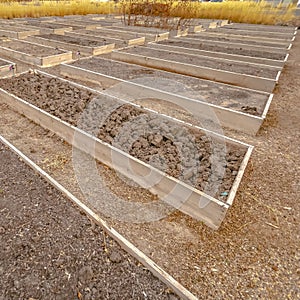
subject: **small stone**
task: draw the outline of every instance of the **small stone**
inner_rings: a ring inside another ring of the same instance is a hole
[[[78,273],[78,278],[81,283],[85,283],[92,279],[94,275],[92,268],[89,266],[85,266],[81,268]]]
[[[114,251],[110,254],[110,257],[109,258],[111,262],[116,263],[120,263],[122,261],[122,257],[118,252]]]
[[[193,169],[189,169],[183,176],[184,180],[188,180],[194,176],[194,169],[192,168]]]
[[[156,134],[151,142],[153,145],[158,146],[162,141],[163,140],[163,136],[159,135],[161,134]]]

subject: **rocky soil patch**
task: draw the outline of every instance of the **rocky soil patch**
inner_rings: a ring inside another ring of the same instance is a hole
[[[225,201],[237,174],[246,149],[217,139],[202,131],[186,127],[169,119],[156,114],[152,114],[140,108],[130,105],[125,105],[116,101],[112,101],[111,97],[97,96],[91,92],[74,86],[55,78],[50,78],[37,74],[25,74],[16,78],[0,80],[1,87],[63,120],[88,132],[138,158],[200,190],[204,191],[208,194],[221,200]]]
[[[106,59],[99,57],[95,57],[87,59],[77,60],[72,65],[99,73],[130,81],[136,82],[143,85],[163,90],[194,99],[218,105],[235,110],[245,112],[254,115],[262,115],[268,96],[264,93],[256,92],[252,90],[243,89],[236,87],[206,80],[199,79],[194,77],[181,75],[149,68],[132,64],[125,64],[116,60]],[[105,57],[110,58],[109,54]],[[98,81],[101,85],[101,80]]]

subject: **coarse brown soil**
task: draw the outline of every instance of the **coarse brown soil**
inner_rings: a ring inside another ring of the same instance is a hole
[[[49,34],[45,34],[43,35],[39,35],[37,36],[46,39],[54,40],[56,41],[68,43],[76,45],[91,47],[98,47],[106,45],[112,42],[104,38],[100,38],[96,40],[90,39],[85,39],[78,37],[78,38],[65,35]]]
[[[267,94],[219,83],[188,76],[181,75],[140,66],[103,58],[103,56],[84,59],[75,61],[72,65],[99,73],[134,82],[138,78],[137,82],[143,85],[161,89],[175,94],[218,105],[235,110],[240,111],[254,115],[262,115],[269,96]],[[157,79],[154,86],[152,81],[154,77]],[[110,58],[109,53],[105,57]],[[101,86],[101,79],[98,84]]]
[[[198,222],[178,212],[160,221],[142,224],[124,223],[106,219],[124,235],[157,263],[193,292],[201,299],[300,299],[299,282],[299,216],[300,172],[299,163],[300,149],[299,145],[300,133],[297,129],[300,122],[299,118],[300,114],[298,102],[300,90],[300,41],[298,35],[291,50],[289,59],[284,69],[265,123],[256,138],[228,131],[228,135],[238,138],[254,145],[255,149],[232,208],[229,211],[221,228],[215,232]],[[72,149],[54,136],[3,105],[0,105],[1,114],[0,121],[1,133],[11,141],[27,155],[40,165],[77,196],[84,201],[85,197],[81,192],[74,173],[72,162],[66,158],[72,156]],[[126,188],[119,179],[104,167],[100,171],[107,176],[107,180],[115,193],[129,198],[133,191]],[[135,193],[138,198],[145,197],[141,190]],[[29,67],[20,63],[20,71]],[[295,25],[300,26],[299,22]]]
[[[93,299],[178,299],[165,285],[156,278],[137,261],[123,250],[117,243],[108,236],[57,190],[40,177],[15,154],[10,151],[7,147],[0,143],[0,209],[1,213],[0,226],[1,247],[0,252],[0,299],[60,299],[78,299],[82,300]]]
[[[41,45],[30,43],[23,41],[14,41],[10,40],[8,41],[0,41],[0,46],[24,53],[29,54],[33,56],[40,57],[45,57],[53,55],[60,54],[64,53],[65,52],[58,49],[47,47]]]
[[[227,62],[221,59],[220,60],[214,59],[215,60],[210,60],[207,58],[195,55],[185,54],[181,54],[166,50],[161,50],[150,48],[145,47],[147,46],[136,46],[122,50],[122,51],[127,53],[140,55],[148,57],[151,57],[177,62],[204,67],[221,70],[231,71],[237,73],[250,75],[267,78],[275,79],[277,75],[278,71],[265,67],[250,66],[242,63],[236,62]]]
[[[253,50],[241,49],[236,47],[232,44],[221,46],[222,45],[217,45],[207,44],[204,40],[201,44],[199,41],[193,42],[190,39],[189,41],[185,40],[164,40],[166,41],[161,41],[158,43],[169,45],[181,47],[190,48],[208,51],[217,52],[247,56],[264,58],[276,60],[284,60],[285,56],[284,54],[268,52],[264,51]]]
[[[6,79],[0,79],[0,86],[4,89],[33,104],[53,115],[98,137],[102,140],[119,148],[139,159],[152,165],[171,176],[177,178],[194,187],[220,200],[225,201],[235,179],[246,151],[246,147],[241,147],[219,141],[198,130],[187,127],[130,105],[123,105],[117,102],[114,108],[113,98],[98,97],[90,91],[78,88],[55,78],[51,78],[38,74],[27,73],[17,77]],[[101,115],[102,111],[111,111],[107,117],[101,122]],[[122,127],[126,127],[127,129],[121,131]]]

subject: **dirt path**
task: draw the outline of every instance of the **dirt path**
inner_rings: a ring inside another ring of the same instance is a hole
[[[148,271],[143,268],[138,262],[119,247],[116,242],[109,237],[57,191],[37,175],[6,147],[0,142],[0,209],[1,213],[0,226],[1,245],[0,254],[0,299],[81,299],[178,299],[163,284]]]

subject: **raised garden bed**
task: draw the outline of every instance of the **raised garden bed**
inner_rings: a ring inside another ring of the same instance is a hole
[[[97,159],[149,190],[170,205],[216,229],[220,226],[227,210],[232,204],[235,194],[253,148],[247,145],[201,129],[182,124],[171,118],[154,113],[150,111],[84,87],[43,73],[35,74],[28,73],[15,77],[14,80],[4,79],[0,80],[1,92],[1,101],[11,106],[16,110],[42,126],[54,132],[76,147],[92,155]],[[69,124],[76,126],[84,110],[89,122],[81,125],[79,130]],[[131,124],[137,117],[143,124],[136,126],[132,133],[126,126]],[[102,113],[113,107],[115,109],[108,115],[103,124],[99,123]],[[152,161],[151,157],[156,154],[165,157],[167,167],[162,162]],[[154,183],[146,176],[151,171],[151,178],[161,179]],[[144,121],[152,128],[148,135]],[[117,139],[118,135],[125,125],[126,131]],[[97,135],[101,140],[97,139],[90,135]],[[131,172],[128,168],[127,162],[131,165]],[[117,160],[112,161],[111,155]],[[193,151],[195,156],[190,156]],[[88,104],[91,109],[87,109]]]
[[[60,20],[55,21],[55,24],[63,25],[68,27],[72,27],[73,30],[84,29],[91,30],[96,29],[99,25],[95,23],[91,24],[86,24],[86,23],[81,21],[80,19],[76,20],[62,19],[64,20],[58,19]]]
[[[131,32],[135,32],[145,34],[150,34],[155,36],[155,40],[159,41],[160,40],[164,40],[169,38],[169,31],[164,30],[156,28],[152,28],[139,26],[112,26],[108,28],[121,31]]]
[[[190,38],[189,39],[185,38],[177,38],[171,40],[165,41],[161,41],[160,44],[169,45],[179,47],[189,48],[207,51],[214,52],[218,52],[243,56],[255,57],[260,58],[264,58],[273,60],[277,60],[281,61],[285,59],[287,54],[285,50],[278,52],[279,53],[269,51],[269,49],[261,50],[263,49],[252,49],[246,45],[242,46],[234,44],[222,43],[218,43],[206,41],[196,41]]]
[[[97,29],[108,33],[112,35],[116,34],[120,34],[126,36],[132,36],[137,38],[140,37],[145,37],[146,41],[146,42],[159,41],[167,39],[169,37],[169,33],[165,34],[167,33],[160,34],[154,33],[141,32],[141,31],[125,29],[129,27],[127,26],[125,27],[101,27],[97,28]]]
[[[152,96],[155,95],[159,98],[188,109],[194,113],[194,115],[202,119],[210,118],[209,109],[214,112],[222,126],[249,133],[254,134],[258,131],[266,115],[272,99],[272,95],[262,92],[255,91],[191,77],[167,72],[103,58],[99,57],[95,58],[83,59],[70,64],[61,64],[60,69],[62,74],[70,78],[81,79],[98,84],[104,89],[109,91],[113,87],[121,82],[123,91],[123,99],[127,94],[130,98],[140,94]],[[181,119],[181,116],[175,116]]]
[[[294,32],[289,33],[283,32],[275,32],[257,31],[247,30],[233,29],[227,28],[227,26],[214,29],[212,29],[208,30],[214,32],[219,32],[225,34],[232,33],[237,35],[252,36],[256,36],[259,38],[273,38],[285,40],[290,41],[294,36]]]
[[[198,38],[197,39],[197,34],[193,35],[191,35],[184,37],[179,37],[174,40],[179,40],[179,41],[198,45],[201,48],[203,44],[205,45],[229,47],[238,49],[241,51],[247,50],[254,51],[265,52],[276,53],[285,55],[292,45],[290,44],[286,47],[272,47],[260,45],[248,44],[244,42],[240,43],[224,41],[210,40],[207,39],[202,37]]]
[[[26,24],[33,26],[35,26],[39,28],[41,34],[58,34],[62,35],[67,31],[71,31],[72,29],[72,27],[63,26],[63,25],[56,24],[53,22],[32,21],[31,21],[28,21]]]
[[[0,37],[3,36],[19,39],[24,39],[30,36],[40,34],[40,31],[37,29],[27,29],[23,27],[13,26],[1,26],[0,29]]]
[[[146,294],[148,299],[178,299],[195,300],[196,298],[117,232],[94,214],[77,199],[27,157],[6,140],[0,136],[0,175],[1,197],[0,208],[2,215],[0,222],[0,229],[2,246],[0,260],[1,267],[0,298],[5,299],[120,299],[143,299]],[[175,286],[178,296],[171,290]],[[157,277],[161,278],[167,285],[160,281]],[[155,273],[154,277],[148,269]]]
[[[289,54],[286,55],[284,60],[277,60],[258,57],[253,57],[244,55],[234,54],[230,54],[222,52],[217,52],[202,50],[195,47],[191,47],[190,43],[179,43],[179,45],[172,43],[166,43],[162,44],[161,42],[152,42],[147,44],[148,47],[153,48],[160,50],[167,50],[169,51],[183,53],[208,57],[210,58],[221,59],[231,60],[241,62],[271,66],[279,68],[283,67],[289,56]],[[192,46],[196,46],[193,43]]]
[[[248,41],[247,36],[230,35],[218,34],[210,34],[210,32],[201,32],[203,33],[198,33],[191,35],[187,36],[190,38],[198,39],[202,41],[202,40],[206,40],[220,42],[225,42],[230,44],[233,43],[242,44],[246,44],[252,46],[261,46],[286,49],[290,46],[290,42],[289,41],[285,41],[279,40],[272,41],[272,39],[267,40],[265,39],[257,39],[256,37],[249,40]]]
[[[213,31],[205,31],[207,32],[203,32],[195,34],[191,34],[190,37],[197,36],[195,37],[201,38],[202,35],[204,39],[205,38],[207,37],[216,38],[223,38],[231,40],[238,40],[234,43],[242,43],[251,44],[260,43],[264,43],[267,45],[272,44],[276,47],[281,45],[288,46],[290,45],[291,41],[293,41],[293,39],[290,41],[274,38],[261,38],[254,36],[240,35],[232,33],[230,33],[226,34]]]
[[[0,77],[5,77],[14,75],[16,72],[16,64],[14,63],[0,58]]]
[[[297,29],[296,27],[290,26],[284,26],[268,25],[264,25],[258,24],[260,25],[255,24],[235,23],[231,23],[226,26],[226,29],[239,30],[243,30],[267,32],[271,32],[278,33],[278,32],[283,33],[294,34]]]
[[[192,55],[154,49],[148,47],[136,46],[112,52],[112,58],[115,59],[146,66],[193,76],[206,79],[222,82],[253,89],[260,90],[267,92],[272,92],[281,72],[267,66],[263,67],[232,61],[227,61],[219,59],[211,60],[207,57]]]
[[[95,40],[102,39],[111,39],[112,35],[113,36],[115,45],[119,47],[121,47],[133,45],[141,45],[145,44],[145,37],[133,37],[131,34],[130,36],[119,34],[113,34],[101,31],[102,30],[80,30],[76,31],[70,32],[64,34],[66,35],[74,37],[81,37],[85,39],[97,39]]]
[[[62,62],[67,62],[72,60],[72,52],[68,52],[59,50],[52,47],[44,46],[37,44],[25,41],[16,40],[12,40],[0,41],[0,55],[2,54],[13,59],[17,59],[28,63],[40,66],[45,67],[56,65]]]
[[[41,35],[33,37],[29,39],[30,41],[44,45],[65,49],[72,51],[77,53],[78,51],[84,53],[92,55],[97,55],[110,52],[115,48],[114,40],[106,39],[102,39],[94,40],[90,38],[83,39],[82,37],[78,37],[65,35],[60,35],[50,34],[48,35]]]

